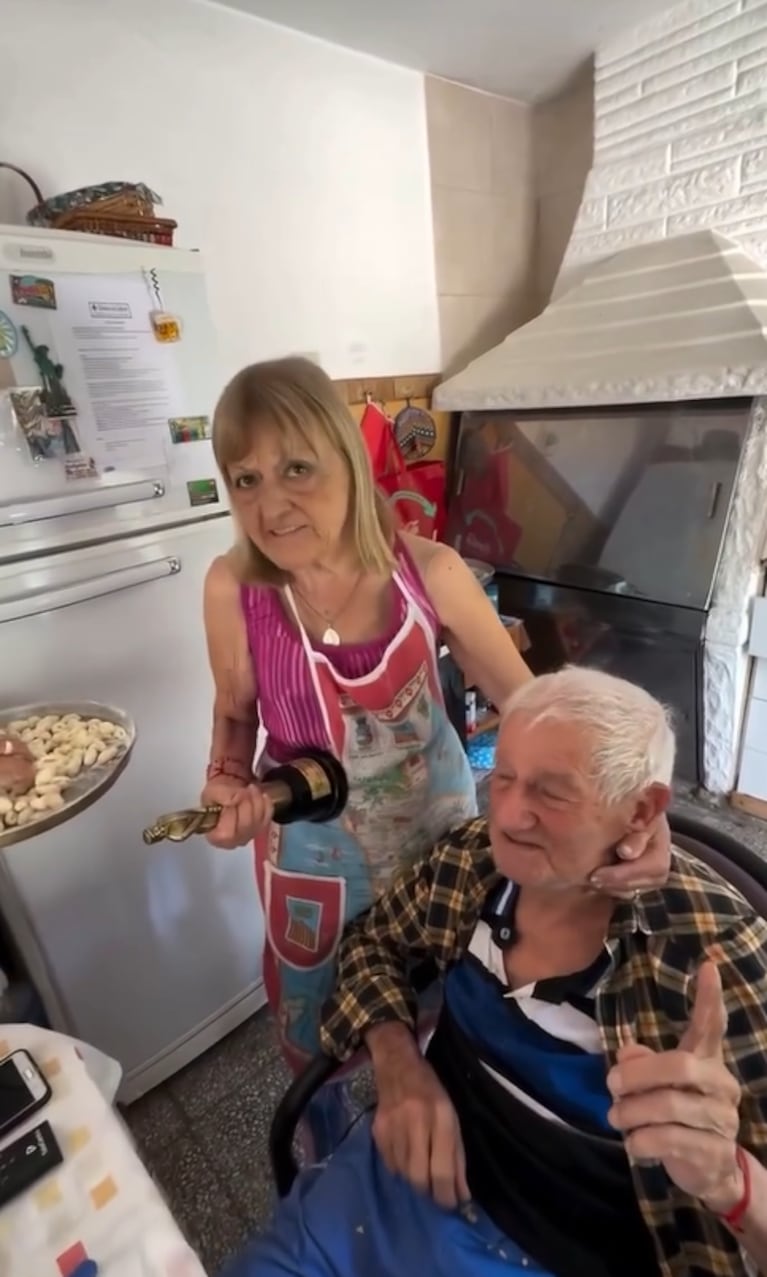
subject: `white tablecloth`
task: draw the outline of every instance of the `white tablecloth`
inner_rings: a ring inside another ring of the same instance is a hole
[[[70,1277],[87,1258],[97,1265],[98,1277],[205,1277],[204,1269],[184,1240],[160,1194],[134,1148],[126,1127],[111,1105],[120,1071],[113,1062],[64,1036],[26,1025],[0,1025],[0,1058],[19,1048],[28,1049],[52,1087],[52,1100],[22,1126],[16,1127],[0,1144],[3,1148],[43,1121],[48,1121],[65,1158],[61,1166],[37,1182],[31,1189],[0,1210],[0,1277]]]

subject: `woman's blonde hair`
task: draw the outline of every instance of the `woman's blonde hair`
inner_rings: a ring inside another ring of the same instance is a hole
[[[325,372],[308,358],[291,357],[251,365],[238,372],[223,390],[215,410],[212,437],[214,455],[225,484],[231,492],[230,468],[250,453],[261,429],[277,427],[283,437],[294,433],[314,452],[318,436],[325,439],[346,463],[349,472],[351,500],[348,526],[362,569],[387,573],[393,566],[394,521],[390,507],[375,485],[370,462],[360,428]],[[267,558],[243,532],[232,556],[237,575],[244,583],[281,585],[289,575]]]

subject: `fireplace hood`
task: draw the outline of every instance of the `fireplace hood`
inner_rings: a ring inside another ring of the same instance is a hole
[[[433,405],[440,410],[463,411],[621,405],[761,395],[767,393],[767,272],[732,240],[716,231],[705,230],[622,251],[590,268],[579,283],[553,301],[542,314],[436,388]]]

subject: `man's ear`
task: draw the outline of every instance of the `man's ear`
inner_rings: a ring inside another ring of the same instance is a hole
[[[659,783],[653,783],[645,789],[635,801],[634,808],[628,822],[628,832],[648,830],[667,809],[671,800],[672,792],[670,786]]]

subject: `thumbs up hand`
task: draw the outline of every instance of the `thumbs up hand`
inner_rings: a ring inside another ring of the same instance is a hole
[[[608,1115],[611,1125],[622,1133],[626,1150],[633,1161],[662,1163],[670,1179],[683,1191],[702,1200],[714,1213],[725,1214],[739,1202],[744,1188],[736,1157],[740,1094],[740,1087],[725,1065],[723,1047],[728,1022],[719,972],[714,962],[706,960],[698,974],[696,995],[689,1023],[676,1049],[659,1053],[633,1042],[621,1048],[606,1081],[614,1102]]]
[[[695,1000],[689,1024],[680,1041],[679,1049],[702,1059],[714,1059],[723,1060],[723,1045],[727,1030],[728,1019],[724,1002],[719,969],[713,961],[708,960],[702,964],[698,974]]]

